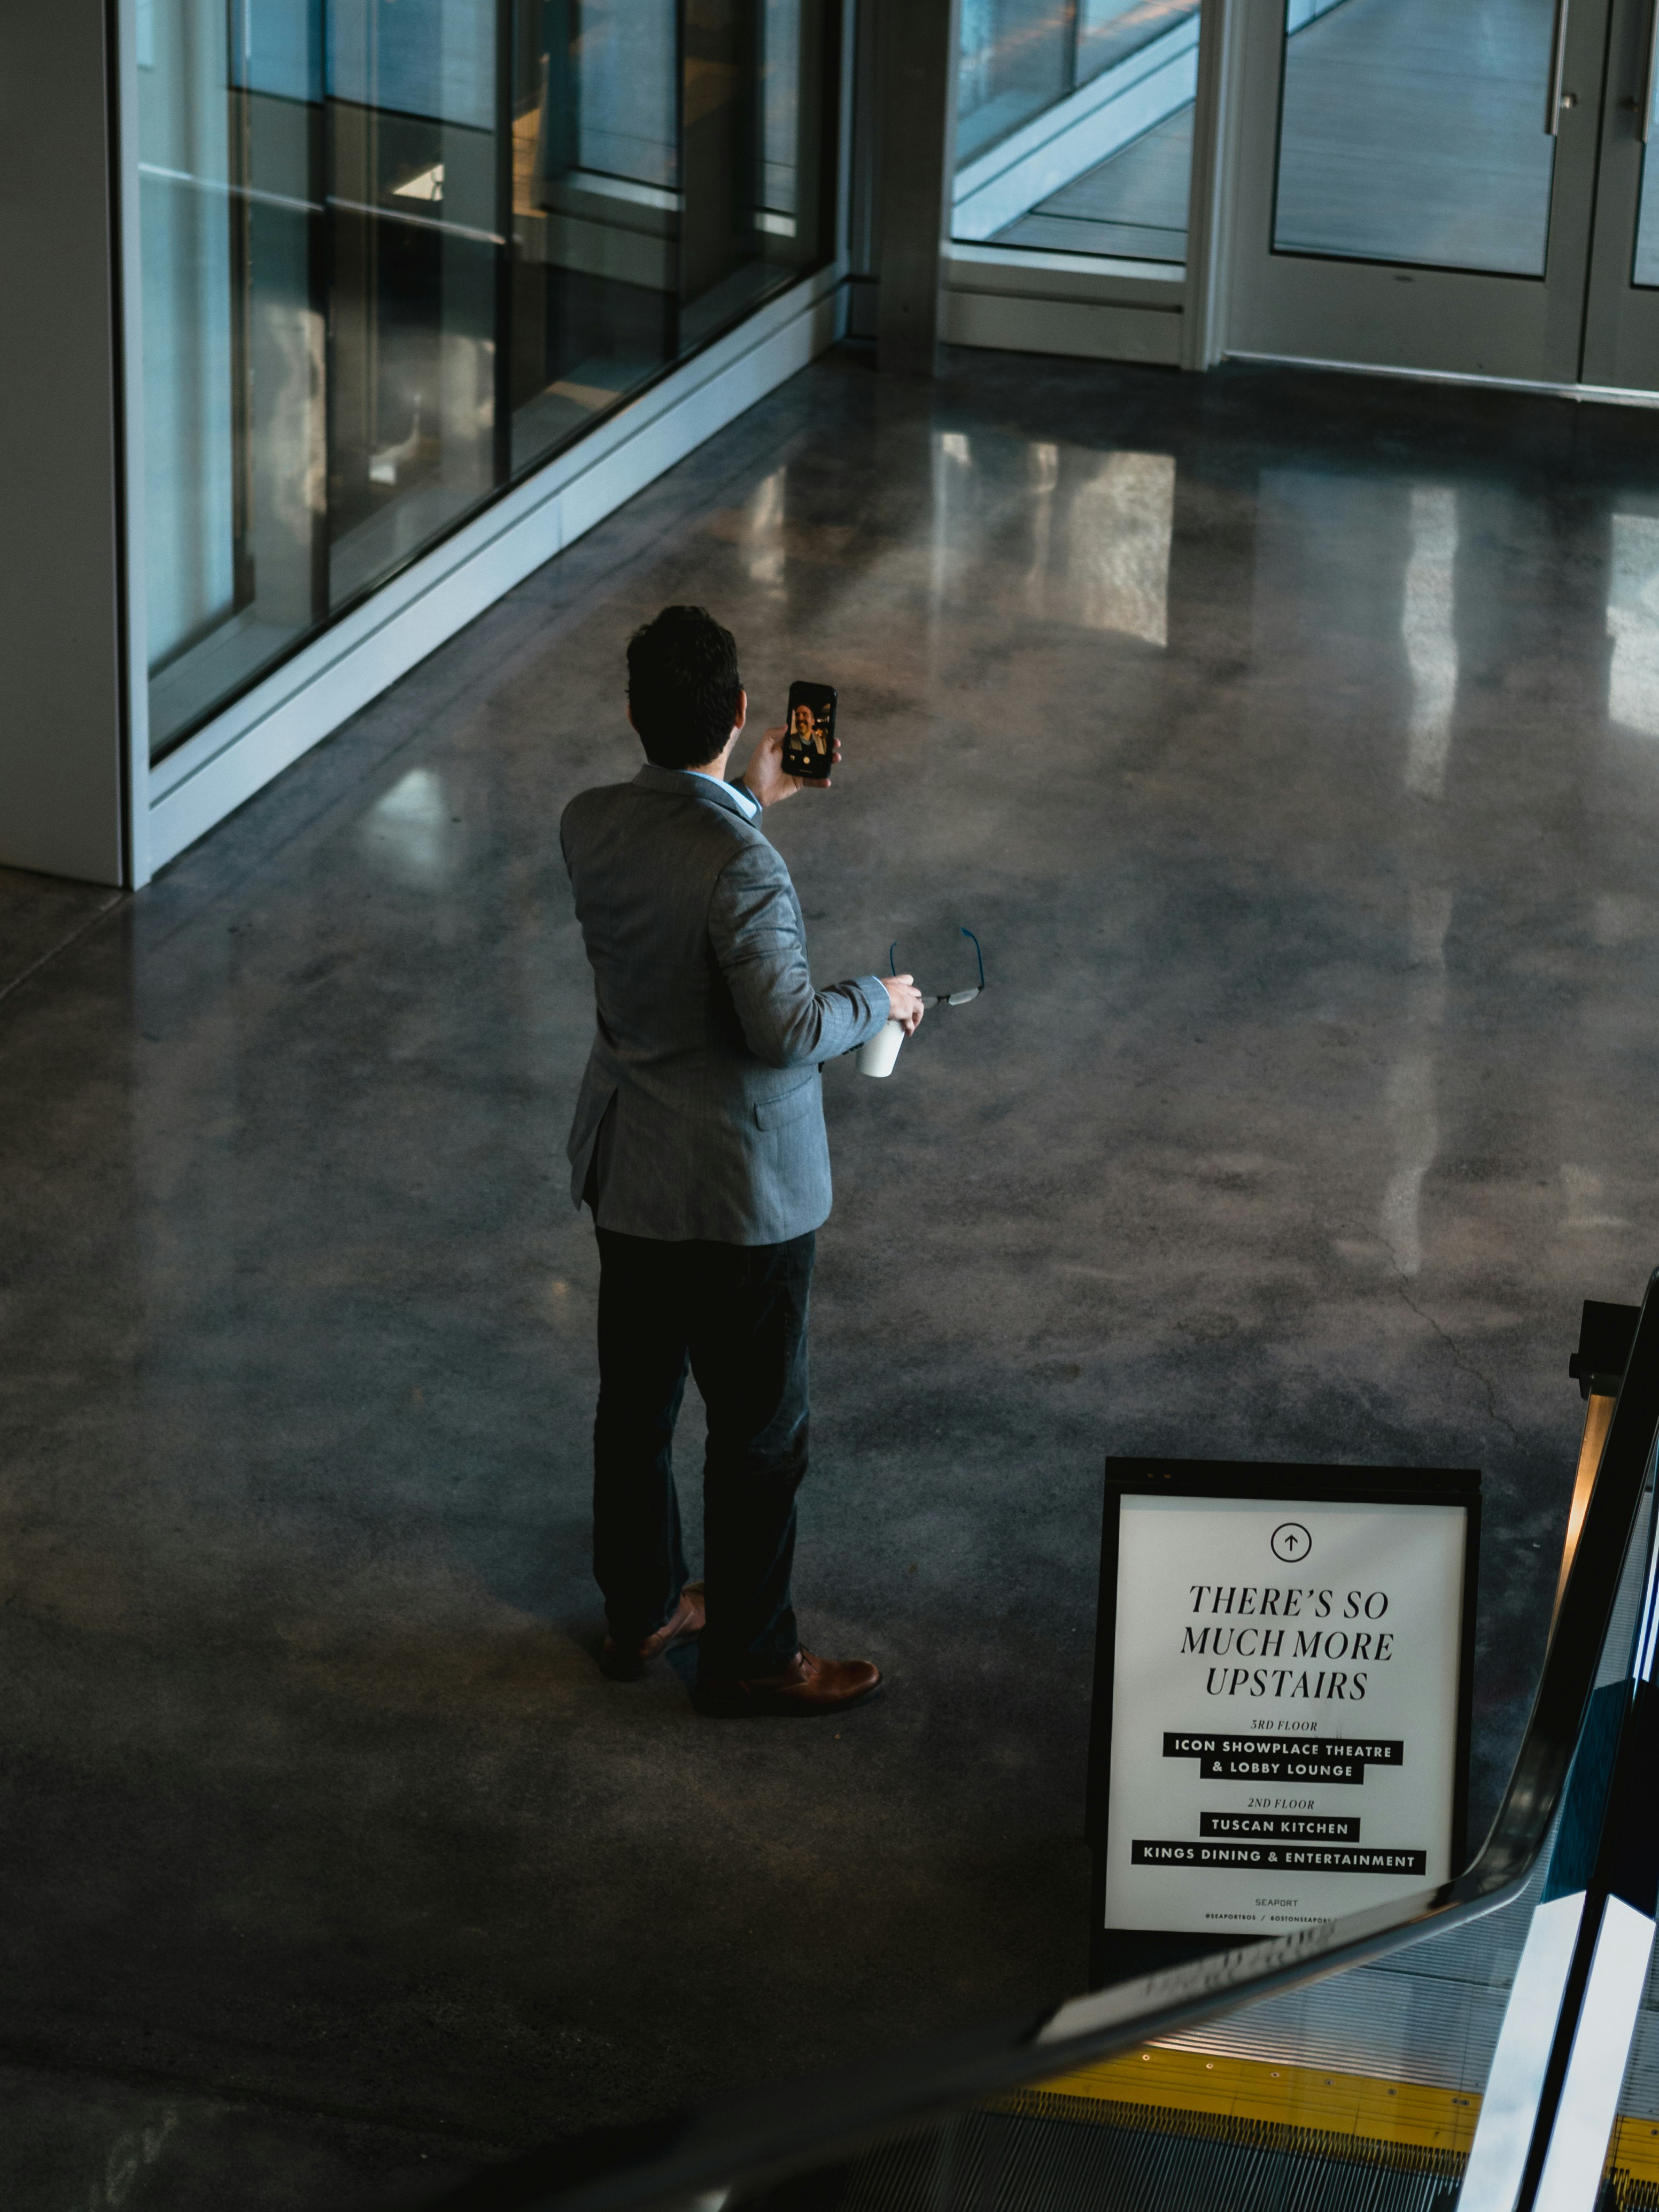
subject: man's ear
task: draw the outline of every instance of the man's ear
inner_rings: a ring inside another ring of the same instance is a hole
[[[748,702],[746,691],[740,687],[736,714],[732,727],[734,734],[745,727]]]
[[[625,700],[625,709],[629,725],[638,735],[638,726],[634,716],[630,702]]]

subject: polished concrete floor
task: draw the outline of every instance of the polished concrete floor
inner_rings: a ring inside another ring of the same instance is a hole
[[[1486,1474],[1474,1818],[1490,1813],[1535,1675],[1580,1420],[1565,1366],[1583,1297],[1634,1299],[1659,1251],[1659,425],[1648,413],[1235,366],[1206,376],[957,352],[936,387],[886,382],[846,351],[823,359],[498,605],[137,897],[99,912],[12,878],[0,918],[47,958],[0,1002],[5,1358],[2,2063],[25,2121],[0,2138],[0,2200],[20,2208],[88,2203],[257,2208],[382,2200],[444,2164],[1044,2003],[1083,1979],[1088,1871],[1079,1835],[1103,1453],[1476,1465]],[[562,1139],[591,1027],[589,985],[556,843],[566,798],[635,765],[620,700],[624,635],[663,602],[688,598],[731,622],[763,716],[800,674],[840,685],[847,763],[835,788],[775,817],[827,979],[899,957],[939,989],[964,979],[963,924],[980,933],[992,988],[927,1024],[885,1085],[828,1072],[838,1206],[819,1243],[815,1439],[798,1588],[810,1641],[882,1661],[890,1692],[836,1729],[702,1721],[675,1672],[619,1688],[592,1666],[599,1620],[585,1558],[595,1253],[565,1194]]]
[[[0,867],[0,1000],[26,983],[120,902],[121,893],[106,888],[40,876],[27,872]]]

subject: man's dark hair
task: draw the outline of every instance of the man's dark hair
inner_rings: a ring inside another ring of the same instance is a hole
[[[627,648],[629,705],[648,759],[659,767],[682,769],[709,762],[722,750],[736,721],[741,686],[734,637],[701,606],[672,605],[633,635]]]

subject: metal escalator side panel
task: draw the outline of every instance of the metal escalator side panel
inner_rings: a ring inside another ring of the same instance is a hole
[[[1591,2212],[1600,2194],[1603,2169],[1629,2051],[1647,1979],[1655,1934],[1654,1918],[1614,1896],[1606,1900],[1540,2183],[1533,2202],[1534,2212]]]
[[[1460,1899],[1504,1891],[1512,1897],[1540,1846],[1588,1715],[1659,1431],[1659,1269],[1649,1279],[1630,1352],[1549,1639],[1539,1687],[1508,1788],[1480,1856],[1452,1888]]]
[[[1589,1394],[1552,1615],[1552,1630],[1559,1609],[1611,1422],[1616,1395],[1597,1392]]]
[[[1628,1696],[1626,1661],[1618,1680],[1596,1689],[1574,1757],[1541,1900],[1535,1909],[1508,2000],[1460,2199],[1460,2212],[1512,2212],[1522,2186],[1595,1866]]]
[[[1459,2212],[1513,2212],[1530,2147],[1560,2008],[1574,1955],[1586,1898],[1583,1890],[1545,1900],[1535,1909],[1499,2034],[1459,2201]]]
[[[1594,1874],[1629,1699],[1628,1678],[1622,1670],[1618,1680],[1601,1686],[1595,1692],[1571,1768],[1540,1903],[1583,1893],[1589,1888]]]
[[[1583,1913],[1540,2100],[1540,2112],[1516,2202],[1527,2212],[1584,2212],[1596,2202],[1650,1963],[1659,1896],[1659,1701],[1653,1678],[1659,1623],[1659,1553],[1651,1526],[1644,1549],[1643,1603],[1624,1681],[1600,1691],[1592,1716],[1600,1735],[1602,1709],[1617,1698],[1620,1723],[1617,1744]]]

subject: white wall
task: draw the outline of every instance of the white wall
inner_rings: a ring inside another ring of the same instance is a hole
[[[123,878],[122,773],[113,396],[116,374],[107,100],[110,79],[102,8],[47,0],[21,5],[0,6],[0,417],[10,428],[0,483],[0,643],[6,678],[0,700],[0,864],[113,884]]]

